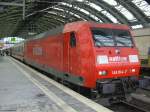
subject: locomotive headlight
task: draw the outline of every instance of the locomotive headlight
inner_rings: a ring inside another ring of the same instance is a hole
[[[129,55],[129,61],[133,63],[138,62],[139,62],[138,57],[137,55]]]
[[[137,70],[133,69],[130,71],[134,72]]]
[[[101,55],[97,56],[97,64],[108,64],[108,56],[106,55]]]
[[[99,75],[103,76],[107,75],[107,71],[103,70],[101,71],[99,71]]]

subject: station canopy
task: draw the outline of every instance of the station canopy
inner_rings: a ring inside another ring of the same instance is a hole
[[[133,29],[138,28],[143,28],[150,27],[150,1],[148,0],[0,0],[0,37],[15,36],[26,38],[30,37],[30,35],[35,35],[41,33],[58,26],[63,25],[69,22],[84,20],[85,21],[92,21],[100,23],[114,23],[125,24],[129,26]]]

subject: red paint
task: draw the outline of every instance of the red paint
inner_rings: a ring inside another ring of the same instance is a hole
[[[131,48],[127,47],[117,47],[120,51],[119,55],[115,53],[116,47],[94,47],[92,36],[90,29],[90,27],[97,27],[102,28],[117,29],[130,30],[126,25],[106,24],[101,24],[86,22],[73,22],[75,23],[66,24],[62,33],[54,36],[49,36],[45,38],[36,39],[25,42],[25,60],[31,60],[42,65],[45,65],[58,71],[71,74],[80,76],[84,78],[84,86],[87,87],[91,88],[95,88],[96,84],[96,80],[100,79],[115,78],[126,77],[135,76],[139,77],[140,62],[134,63],[130,63],[128,57],[130,55],[138,55],[138,52],[136,47]],[[97,65],[96,59],[97,60],[97,55],[106,55],[109,57],[116,57],[114,56],[123,57],[127,57],[127,61],[119,62],[121,61],[114,61],[108,64]],[[76,38],[76,46],[75,48],[71,48],[69,44],[70,38],[70,32],[75,32]],[[100,76],[99,73],[100,70],[106,70],[109,74],[105,76]],[[132,68],[136,70],[134,73],[130,71]],[[35,53],[38,52],[38,49],[40,53]],[[112,70],[113,72],[115,74],[112,74]]]

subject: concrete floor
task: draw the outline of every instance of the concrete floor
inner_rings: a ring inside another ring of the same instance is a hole
[[[0,57],[0,112],[52,112],[102,112],[111,112],[111,111],[104,107],[89,100],[89,99],[85,98],[69,89],[59,84],[56,83],[58,82],[51,81],[52,83],[51,82],[50,84],[50,79],[46,78],[45,79],[39,76],[38,75],[40,74],[33,70],[31,70],[27,67],[19,62],[15,62],[13,58],[7,57]]]
[[[58,112],[59,112],[57,106],[54,102],[50,101],[44,93],[26,77],[14,66],[16,65],[12,65],[7,58],[2,58],[1,56],[0,61],[0,112],[3,111],[8,112],[12,111],[31,112],[47,112],[48,110],[52,110]]]

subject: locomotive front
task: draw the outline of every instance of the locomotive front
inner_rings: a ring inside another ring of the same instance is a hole
[[[116,92],[118,88],[126,88],[126,90],[130,88],[130,89],[135,87],[136,86],[139,74],[140,66],[140,62],[138,56],[138,51],[135,45],[129,29],[128,27],[123,25],[118,27],[118,26],[113,25],[110,27],[97,27],[91,28],[93,40],[95,51],[95,61],[96,65],[95,74],[95,81],[97,82],[96,86],[99,91],[105,93],[109,93]]]

